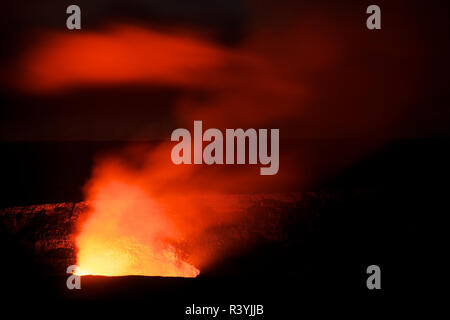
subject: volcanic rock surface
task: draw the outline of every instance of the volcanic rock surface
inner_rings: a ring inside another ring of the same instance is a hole
[[[320,212],[325,206],[335,202],[340,196],[335,192],[306,192],[301,193],[254,195],[230,195],[229,200],[238,204],[236,208],[247,212],[245,221],[233,226],[224,226],[223,230],[218,230],[206,241],[219,244],[225,237],[237,243],[254,242],[287,246],[301,242],[307,237],[319,230],[319,224]],[[90,206],[87,202],[67,202],[63,203],[35,205],[29,206],[5,208],[0,210],[0,233],[11,237],[30,253],[37,263],[46,267],[47,271],[52,274],[63,274],[68,266],[76,263],[76,247],[75,243],[76,231],[79,226],[77,222]]]

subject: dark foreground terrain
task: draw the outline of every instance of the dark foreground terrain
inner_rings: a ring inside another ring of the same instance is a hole
[[[437,193],[423,194],[369,190],[308,192],[291,203],[273,201],[266,205],[263,201],[249,208],[255,216],[275,217],[278,222],[270,233],[262,232],[258,235],[258,229],[251,223],[244,228],[257,235],[240,252],[226,257],[193,279],[132,276],[121,277],[81,276],[81,290],[66,288],[68,274],[64,274],[66,265],[75,261],[75,250],[71,237],[71,223],[83,204],[66,204],[2,209],[2,227],[8,226],[10,231],[2,230],[2,290],[7,293],[6,303],[20,310],[23,304],[49,307],[57,316],[70,310],[90,314],[91,307],[104,316],[122,312],[126,315],[136,312],[145,318],[212,319],[212,316],[186,316],[185,311],[187,306],[218,306],[225,310],[232,304],[264,304],[264,319],[286,318],[311,310],[318,314],[339,308],[348,311],[355,311],[362,307],[367,310],[379,311],[403,301],[418,301],[419,305],[424,302],[425,294],[436,294],[433,288],[440,285],[440,276],[446,272],[440,261],[442,255],[439,228],[423,217],[423,211],[440,212],[446,195]],[[368,290],[366,286],[366,268],[374,263],[382,269],[381,290]],[[226,312],[221,312],[221,318],[245,320],[245,316],[231,316]]]

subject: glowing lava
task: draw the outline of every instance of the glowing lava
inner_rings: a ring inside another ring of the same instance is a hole
[[[143,191],[137,187],[114,181],[103,185],[96,194],[96,198],[91,202],[92,208],[88,218],[84,223],[81,231],[76,240],[78,250],[77,262],[79,269],[75,272],[80,275],[103,275],[110,276],[133,275],[187,277],[195,277],[201,272],[196,268],[182,259],[176,248],[167,237],[168,234],[175,234],[176,230],[170,221],[166,217],[162,208]]]

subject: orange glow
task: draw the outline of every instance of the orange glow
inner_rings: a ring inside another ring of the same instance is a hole
[[[92,203],[92,210],[89,218],[84,224],[76,242],[79,249],[77,274],[82,275],[88,274],[113,276],[124,275],[195,277],[199,274],[199,270],[181,259],[175,247],[167,242],[166,236],[175,235],[174,227],[158,204],[150,199],[143,191],[138,188],[119,182],[111,182],[103,186],[96,199]]]
[[[239,46],[226,48],[190,33],[166,34],[145,28],[120,25],[100,32],[60,33],[46,33],[20,60],[16,86],[28,92],[50,94],[77,87],[114,86],[142,84],[201,88],[209,93],[208,99],[194,99],[191,95],[181,96],[168,112],[173,112],[175,127],[168,128],[167,138],[176,127],[187,127],[200,118],[208,128],[280,128],[281,139],[363,136],[372,136],[392,128],[414,95],[415,81],[414,72],[410,70],[408,79],[401,78],[393,67],[365,63],[368,56],[355,54],[381,48],[376,39],[368,38],[366,33],[348,36],[346,23],[337,28],[333,18],[314,16],[294,22],[282,30],[263,28],[251,35]],[[241,223],[244,217],[239,203],[230,202],[227,193],[280,191],[295,183],[305,184],[309,173],[302,165],[305,159],[280,148],[280,171],[276,176],[261,177],[256,167],[174,166],[170,158],[171,143],[163,143],[154,150],[125,150],[96,164],[93,175],[85,190],[91,208],[81,225],[77,239],[79,274],[118,275],[140,275],[196,277],[201,269],[209,267],[234,245],[216,233],[219,228]],[[401,44],[398,50],[376,51],[382,61],[386,56],[394,67],[407,56],[413,60],[414,44],[394,35],[392,43]],[[360,156],[357,151],[339,156],[347,162]],[[151,97],[142,104],[153,107]],[[329,159],[330,167],[341,159]]]
[[[193,277],[198,275],[200,269],[209,267],[231,250],[236,243],[227,242],[220,231],[228,226],[239,225],[245,217],[245,206],[240,201],[239,197],[229,196],[222,191],[232,189],[232,185],[241,184],[248,188],[256,187],[260,182],[257,167],[253,173],[230,170],[229,172],[203,170],[199,167],[174,165],[170,159],[170,144],[163,143],[158,148],[151,150],[141,150],[131,147],[110,157],[105,157],[94,167],[94,173],[85,190],[90,209],[80,221],[79,231],[76,239],[78,274],[117,275],[139,275]],[[136,167],[131,166],[127,160],[131,157],[139,160]],[[271,181],[276,181],[280,184],[282,180],[275,176]]]
[[[194,277],[198,275],[202,267],[207,267],[231,247],[226,243],[206,240],[217,236],[215,227],[228,225],[239,222],[242,215],[240,204],[223,194],[220,189],[240,180],[247,184],[252,181],[249,173],[247,178],[241,174],[229,175],[226,182],[221,179],[222,172],[203,172],[197,168],[186,166],[175,166],[170,159],[170,144],[163,144],[152,150],[142,150],[131,147],[110,157],[104,157],[95,166],[93,175],[85,189],[86,199],[90,204],[90,209],[81,223],[76,241],[78,251],[77,256],[78,274],[119,275],[140,275]],[[138,162],[136,167],[130,166],[129,162],[130,158]]]

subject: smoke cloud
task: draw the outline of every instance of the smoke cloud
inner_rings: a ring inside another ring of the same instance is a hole
[[[40,41],[21,59],[18,88],[34,94],[50,94],[76,87],[115,86],[135,84],[175,86],[200,89],[203,93],[200,97],[187,95],[179,99],[171,111],[177,126],[191,128],[194,120],[201,120],[209,128],[280,128],[280,139],[368,137],[386,138],[396,133],[402,118],[418,95],[417,89],[422,69],[421,58],[414,50],[419,45],[415,39],[402,37],[405,30],[398,29],[381,38],[354,27],[352,17],[340,12],[338,24],[335,16],[311,9],[298,17],[292,17],[276,27],[256,25],[249,28],[249,36],[235,48],[221,45],[189,30],[162,32],[141,26],[119,25],[98,32],[66,33],[45,33]],[[218,248],[206,241],[215,231],[215,227],[239,223],[244,218],[238,204],[231,202],[227,194],[235,192],[264,192],[274,187],[281,190],[306,178],[301,171],[302,155],[293,147],[281,147],[279,174],[265,178],[258,175],[258,167],[236,166],[174,165],[170,158],[171,151],[170,132],[176,127],[168,129],[167,140],[151,150],[133,146],[98,161],[85,191],[92,208],[80,229],[78,238],[80,273],[114,275],[135,274],[194,277],[203,268],[214,262],[228,245]],[[347,164],[361,156],[362,151],[354,150],[349,154],[342,153],[340,163]],[[386,40],[393,46],[387,49]]]

